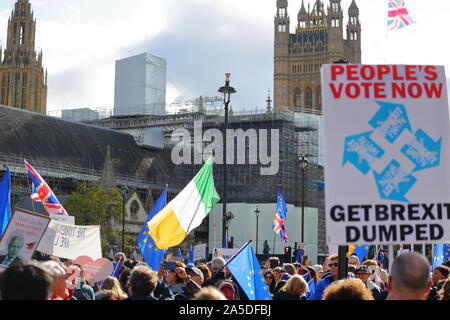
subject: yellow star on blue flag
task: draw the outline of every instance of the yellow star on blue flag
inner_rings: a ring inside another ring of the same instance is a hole
[[[247,296],[249,300],[272,300],[269,292],[267,289],[264,279],[261,279],[260,274],[261,270],[258,262],[253,250],[252,246],[249,244],[240,250],[240,252],[228,262],[227,266],[234,278],[239,284]]]
[[[434,249],[432,268],[434,270],[438,266],[446,262],[450,257],[450,244],[445,244],[439,243],[441,244],[435,244]]]
[[[149,230],[147,224],[150,220],[166,206],[167,198],[167,193],[166,189],[164,189],[153,208],[148,217],[142,228],[137,240],[138,245],[141,251],[143,257],[145,261],[153,270],[158,271],[160,267],[160,263],[164,260],[164,255],[167,250],[159,250],[156,246],[153,240],[149,234]]]
[[[356,247],[353,252],[352,254],[357,256],[358,257],[360,262],[363,262],[364,260],[364,258],[367,254],[369,250],[370,246],[366,244],[367,245],[361,245]]]

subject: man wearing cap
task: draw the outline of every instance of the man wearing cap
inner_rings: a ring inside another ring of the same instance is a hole
[[[385,300],[387,296],[388,292],[382,289],[375,283],[369,279],[372,274],[372,273],[371,269],[367,266],[365,265],[361,265],[356,268],[355,273],[356,278],[360,279],[366,286],[369,290],[370,289],[375,300]]]
[[[201,270],[195,267],[187,267],[186,270],[187,275],[190,276],[191,280],[193,281],[201,287],[203,284],[204,280],[204,276]]]

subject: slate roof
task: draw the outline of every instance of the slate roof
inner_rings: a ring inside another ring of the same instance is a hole
[[[140,179],[155,179],[162,176],[170,176],[174,166],[170,160],[170,152],[166,150],[151,149],[138,146],[132,136],[126,133],[76,122],[67,121],[37,113],[0,105],[0,153],[5,155],[19,157],[28,161],[32,164],[31,159],[36,159],[57,165],[73,166],[79,168],[102,170],[105,160],[107,147],[110,147],[115,169],[118,175],[129,176],[135,176]]]

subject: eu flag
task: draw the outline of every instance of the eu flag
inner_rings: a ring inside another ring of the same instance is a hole
[[[180,258],[180,261],[184,263],[184,259],[182,253],[181,254],[181,250],[179,247],[178,250],[176,257]]]
[[[155,245],[154,241],[149,234],[149,230],[147,224],[150,220],[166,206],[167,198],[167,192],[165,188],[164,190],[158,199],[142,228],[137,240],[138,245],[145,261],[153,270],[158,271],[160,267],[160,263],[164,260],[164,254],[167,250],[161,250]]]
[[[188,260],[187,263],[190,264],[195,264],[194,255],[194,251],[192,247],[191,245],[188,256]]]
[[[11,216],[10,203],[10,193],[11,183],[10,174],[10,170],[8,167],[0,184],[0,228],[1,228],[0,232],[0,236],[2,236],[7,226]]]
[[[357,256],[358,257],[360,262],[363,262],[364,260],[364,258],[367,254],[369,250],[369,245],[360,245],[362,246],[358,246],[354,249],[353,254]]]
[[[442,264],[448,260],[450,256],[450,244],[445,244],[439,243],[441,244],[435,244],[434,248],[433,261],[432,267],[433,271],[434,271],[436,267]]]
[[[239,284],[247,296],[249,300],[272,300],[269,290],[257,259],[250,244],[248,244],[233,258],[229,262],[227,266],[234,278]]]

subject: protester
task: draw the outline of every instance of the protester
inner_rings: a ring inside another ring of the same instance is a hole
[[[199,269],[195,267],[186,267],[186,272],[189,277],[190,275],[191,280],[195,282],[199,286],[201,287],[203,285],[204,281],[204,277],[203,272]]]
[[[127,295],[128,293],[128,282],[131,272],[132,271],[128,268],[124,267],[120,273],[119,277],[118,279],[122,289]]]
[[[438,292],[437,297],[438,295],[438,300],[450,300],[450,277],[448,277],[444,282],[441,289]]]
[[[110,290],[102,289],[97,292],[96,292],[95,296],[95,300],[118,300],[114,298],[114,293]]]
[[[420,254],[413,252],[410,252],[403,254],[396,257],[392,265],[388,283],[388,288],[389,292],[387,300],[425,300],[431,288],[432,283],[429,272],[430,268],[430,264],[425,257]]]
[[[18,262],[11,265],[10,267],[0,274],[0,290],[1,300],[49,300],[53,293],[54,278],[40,263],[34,262]]]
[[[360,265],[360,266],[356,268],[355,273],[356,278],[361,280],[365,285],[371,292],[375,300],[385,300],[387,296],[388,292],[389,291],[383,290],[380,287],[368,278],[371,278],[372,272],[368,266],[364,265]]]
[[[325,260],[328,261],[327,268],[331,269],[331,273],[326,275],[318,282],[314,292],[308,299],[309,300],[322,300],[322,296],[326,288],[333,282],[338,279],[338,255],[336,254],[332,254]]]
[[[314,283],[317,284],[320,279],[317,278],[317,275],[315,270],[314,269],[314,268],[308,266],[307,268],[306,266],[306,270],[307,270],[309,275],[308,279],[304,279],[307,280],[308,282],[313,279],[314,279]]]
[[[347,278],[342,280],[336,281],[327,287],[324,291],[323,296],[323,300],[374,300],[370,290],[366,288],[363,282],[358,279],[351,278]]]
[[[203,285],[203,287],[211,286],[215,286],[217,289],[217,283],[226,278],[225,276],[225,272],[223,268],[226,262],[225,261],[222,257],[215,257],[212,262],[211,265],[212,274],[211,278],[205,281]]]
[[[192,300],[227,300],[227,298],[217,289],[211,286],[205,288],[203,288],[195,294]]]
[[[354,255],[352,255],[348,257],[348,264],[354,266],[355,268],[355,269],[361,264],[359,259],[358,256]]]
[[[157,285],[158,281],[157,274],[148,267],[143,266],[139,266],[134,268],[130,275],[128,283],[129,291],[129,296],[126,300],[158,300],[152,295]]]
[[[110,276],[105,279],[100,287],[100,290],[107,290],[111,291],[111,297],[115,300],[123,300],[127,299],[128,295],[123,291],[119,282],[117,278]]]
[[[317,265],[313,265],[312,267],[315,271],[316,275],[316,283],[322,279],[323,273],[323,269],[322,265],[316,264]]]
[[[72,296],[70,294],[68,290],[67,284],[67,280],[70,275],[67,273],[65,268],[59,263],[52,260],[42,263],[42,266],[48,270],[48,271],[54,278],[53,294],[50,300],[72,300]]]
[[[75,280],[77,281],[76,284],[75,289],[73,293],[73,296],[77,298],[77,300],[95,300],[95,294],[93,289],[87,282],[85,272],[83,268],[79,265],[78,264],[74,264],[80,271],[79,278]]]
[[[438,295],[437,297],[438,292],[442,287],[445,281],[449,276],[450,272],[450,268],[447,267],[443,265],[439,265],[441,266],[437,266],[432,274],[432,287],[430,288],[430,292],[428,295],[427,300],[438,300]]]
[[[210,270],[206,264],[202,263],[198,265],[197,268],[201,270],[203,274],[204,282],[210,279],[212,275],[211,271]]]
[[[272,298],[276,291],[275,289],[276,287],[276,283],[275,276],[273,272],[269,270],[264,273],[264,278],[267,285],[269,289],[270,294]]]
[[[274,295],[273,300],[306,300],[305,292],[309,290],[308,285],[303,277],[298,275],[293,275],[279,291]]]

